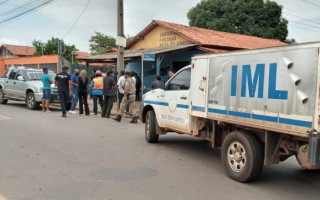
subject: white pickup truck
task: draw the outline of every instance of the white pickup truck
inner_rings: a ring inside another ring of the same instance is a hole
[[[140,110],[140,119],[145,125],[145,135],[147,142],[154,143],[158,141],[159,136],[171,132],[189,135],[210,141],[213,147],[222,147],[221,152],[222,164],[228,176],[237,181],[244,182],[253,180],[259,176],[264,165],[276,164],[292,156],[296,156],[299,163],[304,169],[320,169],[319,99],[320,81],[320,61],[319,57],[320,43],[303,44],[254,50],[236,51],[227,53],[195,56],[192,60],[192,64],[180,70],[166,84],[164,89],[156,89],[145,94]]]
[[[27,108],[31,110],[35,110],[38,109],[41,103],[43,95],[42,87],[43,85],[41,79],[42,74],[43,74],[42,70],[36,69],[31,69],[23,67],[11,67],[2,79],[0,76],[0,104],[7,104],[8,100],[25,101]],[[51,102],[58,101],[58,91],[56,86],[53,83],[51,91],[52,93],[51,98]],[[56,74],[50,71],[48,74],[53,81],[56,75]],[[67,107],[70,108],[71,105],[70,100]]]

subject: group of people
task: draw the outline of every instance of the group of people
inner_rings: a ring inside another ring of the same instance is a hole
[[[93,109],[94,115],[98,115],[98,102],[101,108],[101,117],[110,118],[111,111],[118,92],[119,109],[117,116],[113,119],[120,122],[126,108],[129,107],[133,117],[130,123],[137,123],[137,114],[135,102],[139,98],[140,90],[136,90],[141,87],[141,79],[139,87],[139,77],[133,72],[125,72],[121,71],[117,84],[116,85],[115,77],[112,71],[108,71],[103,78],[101,70],[96,70],[90,81],[85,70],[75,70],[73,75],[68,74],[68,67],[64,67],[62,72],[56,75],[54,82],[58,87],[58,92],[62,113],[62,117],[66,117],[66,112],[69,98],[72,94],[72,102],[70,112],[72,114],[76,114],[75,108],[79,100],[79,114],[89,116],[90,114],[88,103],[88,91],[90,92],[90,96],[93,100]],[[48,75],[48,69],[44,67],[42,77],[41,77],[43,84],[43,96],[42,107],[44,112],[50,112],[49,107],[49,102],[51,98],[51,87],[52,81]]]

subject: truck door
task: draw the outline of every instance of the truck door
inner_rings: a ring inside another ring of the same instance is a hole
[[[191,115],[206,118],[207,105],[207,101],[208,85],[209,63],[209,59],[205,58],[203,59],[195,59],[193,62],[192,75],[192,79],[191,77],[192,82],[190,92],[192,95],[190,96],[191,100]]]
[[[16,76],[18,71],[17,69],[13,69],[10,73],[8,78],[6,82],[5,89],[5,93],[6,95],[11,97],[15,97],[14,94],[14,84]]]
[[[15,96],[19,98],[24,99],[26,98],[26,82],[25,84],[26,77],[26,73],[25,75],[24,71],[19,71],[17,74],[16,78],[15,79],[14,86],[14,90]]]
[[[166,85],[166,89],[163,97],[165,102],[168,102],[168,106],[164,107],[166,115],[162,116],[164,120],[165,127],[171,128],[174,130],[185,131],[186,133],[189,117],[189,94],[191,74],[191,68],[186,68],[176,74]]]

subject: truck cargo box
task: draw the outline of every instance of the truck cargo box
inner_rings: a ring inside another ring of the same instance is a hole
[[[191,93],[191,115],[236,124],[295,135],[304,137],[308,136],[307,131],[313,129],[318,130],[319,109],[319,55],[320,43],[308,43],[300,45],[294,45],[256,50],[237,51],[228,53],[208,55],[203,55],[194,57],[192,62]]]

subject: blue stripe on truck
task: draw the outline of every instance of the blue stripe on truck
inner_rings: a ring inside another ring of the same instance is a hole
[[[224,110],[225,109],[218,109],[208,108],[208,112],[211,113],[225,115],[237,117],[252,119],[257,120],[270,122],[284,124],[302,127],[311,128],[312,126],[312,122],[307,121],[290,119],[286,118],[281,118],[263,115],[253,114],[241,112]],[[169,104],[165,102],[151,101],[146,100],[142,103],[157,105],[164,106],[169,106]],[[191,109],[193,110],[205,112],[205,107],[196,106],[192,106]],[[188,109],[189,109],[189,106],[184,104],[177,104],[177,108]]]

